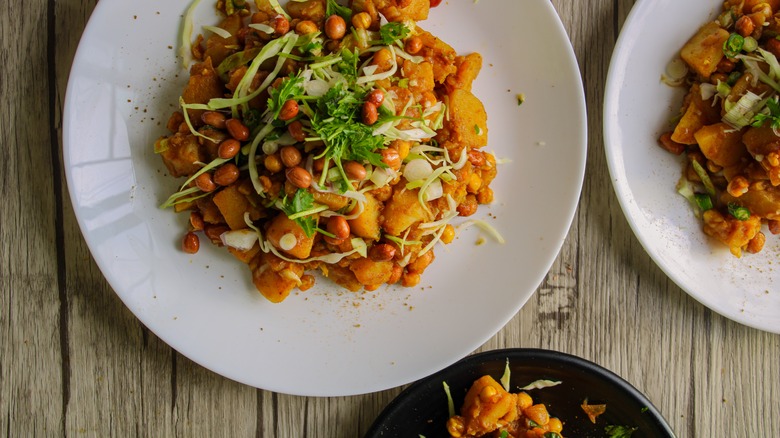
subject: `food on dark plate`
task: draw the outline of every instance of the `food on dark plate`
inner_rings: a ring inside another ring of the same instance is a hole
[[[551,417],[544,403],[535,403],[530,395],[524,391],[512,393],[489,375],[484,375],[474,382],[467,393],[459,415],[452,415],[447,422],[447,430],[452,437],[500,437],[545,438],[560,438],[563,427],[561,419]]]

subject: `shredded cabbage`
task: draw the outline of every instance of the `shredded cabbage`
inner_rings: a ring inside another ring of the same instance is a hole
[[[194,0],[186,10],[182,26],[181,39],[181,45],[179,49],[179,55],[182,62],[182,68],[187,69],[192,61],[191,49],[191,42],[193,27],[193,18],[194,12],[201,0]]]

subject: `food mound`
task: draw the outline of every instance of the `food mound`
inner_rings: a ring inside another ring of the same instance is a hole
[[[679,52],[688,69],[668,75],[674,85],[685,85],[689,90],[682,105],[680,118],[672,132],[664,133],[660,138],[660,145],[671,153],[687,155],[687,165],[677,190],[689,199],[703,221],[704,232],[728,246],[734,256],[741,257],[743,251],[754,253],[761,251],[766,240],[761,228],[765,223],[772,234],[780,234],[780,104],[777,97],[780,92],[780,15],[776,15],[780,6],[780,1],[730,0],[724,2],[722,12],[717,19],[702,26]]]
[[[558,418],[550,417],[545,404],[534,404],[532,397],[525,392],[511,393],[489,375],[485,375],[476,380],[468,391],[459,415],[451,416],[447,422],[447,430],[452,437],[511,437],[534,438],[561,438],[562,423]]]
[[[450,46],[415,24],[428,16],[430,0],[353,0],[348,8],[332,0],[289,1],[285,11],[276,0],[255,0],[255,4],[238,0],[219,0],[216,7],[222,18],[219,26],[207,26],[184,55],[193,59],[189,80],[180,98],[180,110],[173,113],[167,124],[170,133],[154,144],[171,176],[187,178],[163,206],[190,213],[190,228],[183,241],[184,252],[197,253],[201,235],[249,265],[254,285],[270,302],[282,302],[295,287],[302,291],[313,286],[315,270],[349,291],[374,290],[383,284],[414,286],[434,259],[434,244],[452,242],[454,235],[453,218],[475,214],[478,205],[492,202],[493,193],[489,185],[496,175],[496,158],[479,149],[487,144],[487,114],[470,89],[482,65],[479,53],[460,56]],[[192,6],[182,28],[192,30]],[[184,34],[185,44],[193,40]]]

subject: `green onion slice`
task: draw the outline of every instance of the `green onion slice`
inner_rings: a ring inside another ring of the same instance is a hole
[[[694,199],[696,204],[702,211],[706,211],[712,209],[713,205],[712,200],[710,196],[706,194],[694,194]]]
[[[723,52],[725,56],[729,58],[733,58],[737,56],[742,50],[745,42],[745,38],[738,34],[734,33],[729,36],[729,38],[723,43]]]
[[[729,203],[727,207],[728,209],[728,213],[736,219],[741,221],[745,221],[749,219],[751,215],[749,210],[746,208],[734,203]]]

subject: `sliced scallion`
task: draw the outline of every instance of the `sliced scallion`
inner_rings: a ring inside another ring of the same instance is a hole
[[[727,207],[729,214],[736,219],[741,221],[745,221],[749,219],[751,215],[750,211],[746,208],[739,205],[735,203],[729,203]]]

